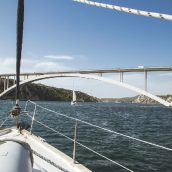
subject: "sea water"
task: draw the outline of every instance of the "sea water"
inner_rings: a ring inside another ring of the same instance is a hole
[[[62,114],[82,120],[132,137],[154,143],[165,147],[172,148],[172,108],[168,108],[160,105],[151,105],[104,103],[81,103],[76,106],[71,106],[69,102],[47,102],[44,101],[40,102],[36,102],[37,104],[60,113],[60,114],[49,112],[37,106],[35,117],[35,119],[42,122],[52,128],[73,139],[76,120],[72,120],[60,115]],[[113,160],[137,172],[172,172],[172,151],[170,151],[159,148],[109,132],[90,126],[78,121],[77,130],[77,141]],[[125,172],[126,170],[106,160],[78,145],[76,146],[76,160],[95,172]],[[65,153],[72,157],[73,147],[73,142],[56,133],[53,132],[34,122],[33,127],[33,133],[42,137],[49,143]],[[13,105],[13,101],[0,101],[0,121],[7,116],[9,111]],[[27,109],[32,117],[35,106],[29,102]],[[4,127],[15,125],[14,119],[9,119]],[[21,105],[24,110],[24,102],[22,102]],[[25,117],[23,120],[27,120]]]

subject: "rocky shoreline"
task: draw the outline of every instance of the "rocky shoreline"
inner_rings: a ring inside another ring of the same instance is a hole
[[[134,103],[149,104],[155,104],[159,103],[154,100],[150,98],[143,95],[139,95],[137,96],[132,97],[118,98],[104,98],[100,100],[103,102],[107,102],[122,103]],[[172,95],[160,95],[162,96],[158,96],[165,100],[169,102],[172,102]]]
[[[50,101],[71,101],[72,99],[72,90],[69,90],[61,88],[57,88],[48,86],[41,84],[28,83],[28,84],[21,86],[21,95],[20,93],[21,100],[26,100],[30,99],[31,100]],[[76,93],[77,97],[77,101],[84,102],[105,102],[124,103],[132,103],[151,104],[156,104],[159,103],[155,101],[150,98],[143,95],[134,96],[134,97],[114,98],[103,98],[99,99],[97,98],[81,92],[77,91]],[[2,99],[15,99],[15,89],[8,94],[1,98]],[[172,95],[162,95],[158,97],[160,97],[165,100],[169,102],[172,102]],[[0,92],[4,91],[3,90],[4,85],[2,79],[0,82]],[[11,79],[9,85],[10,87],[13,83],[13,81]]]
[[[20,99],[23,100],[32,100],[49,101],[71,101],[72,99],[72,90],[70,90],[59,88],[52,87],[41,84],[28,83],[28,84],[21,86],[20,91],[21,89]],[[95,97],[89,95],[79,91],[76,91],[77,101],[82,102],[97,102],[100,100]],[[1,99],[15,99],[15,90],[12,90],[11,92],[3,96]],[[3,92],[3,88],[4,86],[2,81],[0,84],[0,92]],[[12,81],[10,81],[10,85],[12,85]]]

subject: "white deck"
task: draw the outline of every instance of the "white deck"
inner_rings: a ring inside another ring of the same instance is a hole
[[[34,158],[33,172],[90,172],[90,170],[78,163],[73,163],[73,159],[68,156],[57,149],[56,149],[47,143],[41,138],[34,135],[31,135],[28,131],[24,130],[23,130],[21,134],[18,130],[14,129],[7,129],[3,130],[0,130],[0,140],[9,139],[13,139],[21,141],[28,143],[33,151],[33,160]]]

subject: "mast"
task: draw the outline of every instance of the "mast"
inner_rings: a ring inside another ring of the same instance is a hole
[[[20,113],[20,109],[21,109],[19,105],[20,93],[20,83],[19,85],[20,79],[20,67],[22,51],[23,35],[23,31],[24,15],[24,0],[18,0],[17,18],[17,35],[16,52],[16,95],[15,100],[16,98],[16,104],[11,111],[11,115],[16,116],[18,116]],[[17,117],[17,122],[16,122],[18,125],[18,119]]]
[[[18,4],[17,19],[17,38],[16,55],[16,106],[19,106],[19,101],[20,85],[19,86],[20,79],[20,67],[21,59],[22,49],[23,35],[23,31],[24,15],[24,0],[18,0]]]
[[[76,94],[74,90],[73,91],[73,102],[76,102]]]

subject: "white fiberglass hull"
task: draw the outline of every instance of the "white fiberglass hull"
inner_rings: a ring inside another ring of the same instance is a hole
[[[85,167],[77,162],[78,163],[74,163],[72,158],[71,158],[65,154],[47,143],[41,138],[34,135],[31,135],[28,131],[24,130],[20,133],[17,129],[7,129],[5,130],[0,130],[0,141],[7,140],[17,140],[20,142],[24,142],[28,144],[29,144],[33,154],[33,167],[32,172],[90,172],[90,170]],[[7,166],[10,164],[2,164]],[[1,155],[5,152],[0,152]],[[4,157],[0,156],[0,159]],[[1,148],[1,143],[0,146]],[[2,165],[1,163],[0,166]]]

